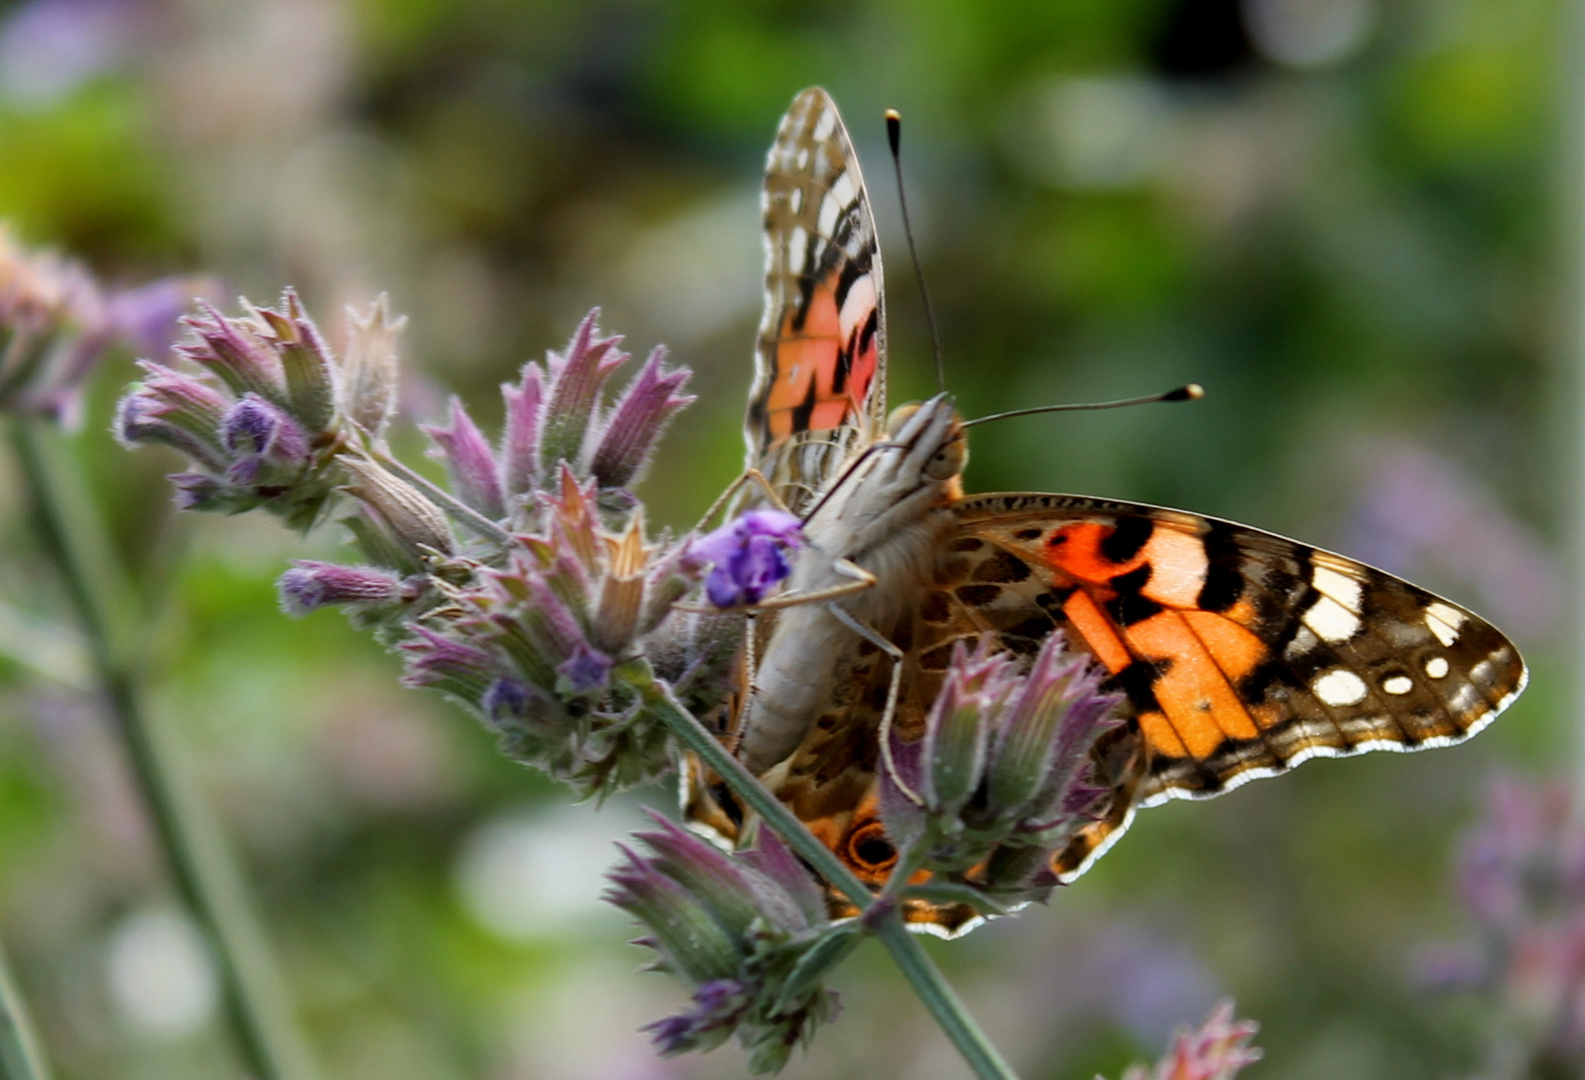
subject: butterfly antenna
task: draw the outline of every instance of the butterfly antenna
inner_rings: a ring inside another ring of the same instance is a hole
[[[1205,396],[1204,388],[1195,382],[1162,393],[1134,398],[1095,403],[1070,404],[1034,407],[1010,411],[977,418],[963,422],[961,426],[965,428],[993,421],[1028,415],[1059,412],[1101,410],[1154,403],[1199,400]]]
[[[900,159],[900,143],[901,121],[900,113],[894,109],[887,109],[885,115],[889,145],[894,165],[894,169],[904,231],[922,300],[933,352],[938,393],[945,390],[944,366],[939,335],[911,226]]]

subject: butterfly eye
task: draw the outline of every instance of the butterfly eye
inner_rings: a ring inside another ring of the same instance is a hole
[[[934,456],[924,469],[925,474],[933,480],[944,481],[960,475],[965,467],[967,460],[967,449],[966,440],[962,431],[958,430],[939,448]]]

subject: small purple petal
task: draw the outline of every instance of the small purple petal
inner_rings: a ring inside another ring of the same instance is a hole
[[[789,547],[798,547],[803,541],[798,520],[783,512],[771,510],[752,510],[698,541],[693,548],[695,556],[716,563],[706,581],[707,596],[715,607],[728,608],[757,603],[791,574],[791,565],[785,553]]]
[[[587,645],[580,643],[572,655],[556,669],[573,694],[586,694],[603,688],[607,681],[612,664],[609,657]]]
[[[430,456],[446,461],[457,496],[465,503],[492,520],[498,520],[506,516],[498,467],[491,447],[467,413],[460,400],[454,396],[450,403],[450,427],[423,425],[423,431],[437,444]]]
[[[235,455],[252,455],[289,467],[300,467],[310,460],[308,437],[296,420],[282,409],[256,394],[248,393],[229,410],[222,421],[222,442],[226,449]]]

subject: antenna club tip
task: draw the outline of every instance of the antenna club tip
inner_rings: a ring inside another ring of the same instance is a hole
[[[884,113],[890,150],[895,158],[899,153],[901,120],[900,114],[896,109],[888,108]]]
[[[1190,383],[1165,395],[1163,401],[1178,401],[1199,400],[1205,397],[1205,390],[1199,383]]]

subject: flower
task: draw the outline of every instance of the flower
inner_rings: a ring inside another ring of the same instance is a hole
[[[672,604],[697,584],[705,564],[693,555],[691,539],[660,548],[644,542],[641,514],[633,513],[619,534],[601,525],[596,480],[578,481],[566,463],[560,465],[560,493],[537,495],[539,531],[515,537],[502,553],[504,566],[467,565],[472,580],[443,588],[449,602],[428,612],[400,648],[406,656],[408,685],[438,687],[464,703],[501,736],[503,752],[590,793],[606,793],[668,773],[674,766],[665,727],[645,706],[656,692],[654,673],[638,644],[670,615]],[[684,683],[695,683],[698,672],[686,667],[679,672]],[[711,653],[721,673],[708,682],[723,678],[728,660]]]
[[[1124,1074],[1123,1080],[1230,1080],[1247,1066],[1261,1059],[1262,1052],[1247,1043],[1258,1032],[1258,1024],[1252,1021],[1234,1021],[1234,1003],[1225,1000],[1216,1007],[1199,1029],[1180,1029],[1170,1049],[1154,1066],[1134,1065]]]
[[[1097,738],[1115,726],[1116,696],[1098,691],[1102,673],[1087,656],[1067,652],[1063,635],[1053,632],[1024,671],[1013,654],[993,652],[987,638],[970,650],[959,641],[940,691],[916,742],[890,734],[890,765],[882,769],[881,814],[886,833],[899,848],[913,853],[924,869],[993,896],[1020,901],[1043,898],[1055,881],[1047,865],[1051,853],[1063,847],[1076,829],[1090,820],[1086,812],[1101,791],[1091,777],[1091,750]]]
[[[0,409],[38,414],[69,424],[74,423],[80,388],[108,350],[119,343],[154,353],[168,345],[183,307],[194,297],[213,292],[213,284],[202,278],[169,278],[121,292],[108,292],[82,264],[51,252],[24,249],[4,223],[0,223]]]
[[[711,603],[720,608],[732,608],[757,603],[792,572],[786,551],[802,546],[803,540],[799,519],[782,511],[769,509],[749,510],[701,539],[694,548],[698,557],[715,564],[706,581],[706,592]]]
[[[647,1026],[664,1056],[716,1047],[733,1033],[750,1053],[750,1071],[761,1073],[779,1071],[795,1045],[808,1040],[816,1026],[836,1015],[837,996],[820,985],[821,978],[859,938],[856,925],[828,922],[822,892],[815,880],[769,830],[761,830],[755,850],[728,854],[655,814],[657,830],[635,835],[653,853],[646,858],[623,846],[626,862],[610,873],[612,887],[604,899],[633,915],[650,933],[636,942],[657,952],[653,968],[670,972],[694,988],[690,1009]]]
[[[1580,825],[1569,787],[1563,780],[1538,785],[1507,777],[1492,784],[1486,815],[1462,844],[1456,874],[1459,892],[1478,926],[1477,940],[1461,950],[1446,950],[1437,960],[1439,980],[1447,989],[1457,985],[1479,990],[1490,1000],[1511,1036],[1491,1049],[1493,1060],[1525,1060],[1536,1075],[1578,1075],[1585,1067],[1585,828]]]
[[[393,603],[405,598],[408,594],[400,578],[389,571],[373,567],[349,566],[309,560],[294,560],[292,569],[285,572],[279,580],[278,585],[281,607],[290,615],[299,616],[328,605],[376,606]]]

